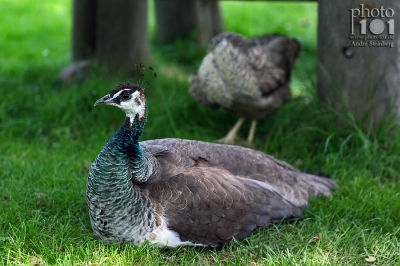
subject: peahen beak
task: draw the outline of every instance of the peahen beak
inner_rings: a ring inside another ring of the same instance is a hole
[[[108,104],[112,103],[112,99],[110,95],[108,94],[103,97],[97,100],[94,105],[95,106],[103,104]]]

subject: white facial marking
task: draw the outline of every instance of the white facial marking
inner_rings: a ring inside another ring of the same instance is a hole
[[[114,93],[113,99],[118,97],[123,91],[127,91],[130,89],[124,89],[120,91],[115,94]]]
[[[119,105],[115,104],[111,104],[117,106],[123,110],[130,119],[131,123],[132,123],[137,113],[138,115],[139,113],[139,119],[142,119],[145,115],[146,104],[143,100],[141,96],[139,91],[135,91],[129,100],[121,100],[120,104]],[[130,89],[126,89],[120,91],[113,95],[113,98],[117,98],[122,92]]]

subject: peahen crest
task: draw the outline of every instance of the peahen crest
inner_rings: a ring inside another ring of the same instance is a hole
[[[135,63],[135,65],[136,71],[133,71],[138,73],[138,79],[137,84],[144,90],[150,86],[151,84],[152,79],[157,77],[157,75],[153,68],[149,66],[150,67],[145,67],[143,63]],[[151,74],[152,72],[152,75],[148,75],[150,71]]]

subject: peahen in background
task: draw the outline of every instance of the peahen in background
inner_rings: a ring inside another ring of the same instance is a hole
[[[329,195],[336,182],[331,179],[301,172],[290,165],[258,151],[238,146],[208,143],[199,141],[176,139],[162,139],[139,142],[147,117],[147,106],[143,87],[127,82],[119,85],[108,94],[96,101],[95,105],[105,104],[115,106],[123,110],[126,114],[125,120],[120,128],[106,144],[93,163],[87,179],[87,199],[91,223],[94,233],[97,237],[110,243],[128,242],[137,245],[146,240],[160,246],[176,247],[181,245],[220,246],[233,240],[241,240],[250,235],[255,229],[266,226],[272,221],[277,221],[289,217],[301,217],[309,198],[321,195]]]
[[[197,72],[189,78],[190,86],[189,91],[198,103],[215,108],[221,106],[241,117],[236,124],[220,142],[230,144],[234,143],[236,135],[242,124],[247,118],[252,120],[251,126],[246,143],[252,147],[257,120],[279,109],[283,103],[289,100],[291,96],[290,85],[290,77],[295,61],[301,50],[301,45],[297,40],[279,35],[267,35],[253,38],[249,40],[243,36],[232,32],[225,32],[215,37],[212,42],[209,53],[204,58]]]

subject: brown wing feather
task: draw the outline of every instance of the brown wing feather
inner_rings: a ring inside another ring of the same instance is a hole
[[[291,216],[301,216],[301,209],[272,189],[256,181],[236,176],[225,170],[207,167],[194,167],[185,169],[185,171],[162,181],[143,188],[154,201],[159,202],[164,212],[164,216],[168,221],[168,227],[177,232],[182,240],[214,246],[218,246],[234,238],[240,240],[250,235],[255,228],[266,226],[272,220],[279,220]]]
[[[163,180],[185,172],[187,168],[196,167],[207,167],[215,169],[225,170],[233,175],[260,181],[273,186],[278,192],[286,197],[299,206],[305,206],[309,197],[314,197],[318,195],[330,195],[331,188],[335,186],[335,181],[331,179],[314,175],[303,173],[290,165],[274,158],[261,152],[238,146],[209,143],[197,141],[176,139],[164,139],[141,142],[141,146],[156,157],[161,167],[161,175],[150,179],[158,180]]]

